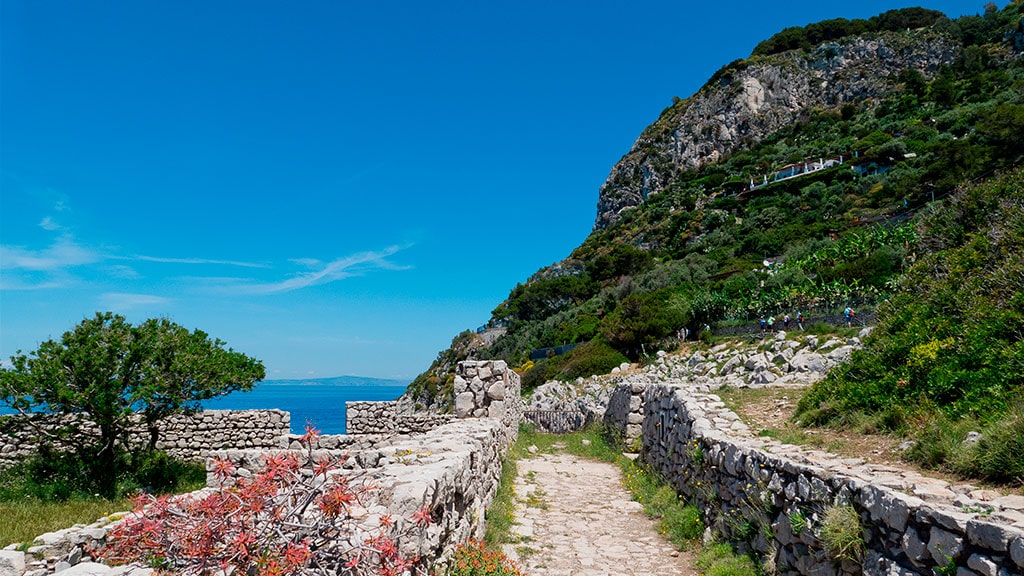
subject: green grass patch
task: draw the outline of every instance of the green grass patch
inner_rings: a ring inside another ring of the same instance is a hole
[[[748,556],[738,555],[734,552],[730,545],[722,543],[718,543],[705,547],[698,553],[696,561],[704,576],[755,576],[759,574],[752,559]]]
[[[118,512],[130,510],[133,506],[129,499],[108,500],[97,498],[73,499],[62,502],[47,502],[34,499],[27,499],[15,501],[0,501],[0,518],[4,518],[0,525],[0,548],[14,543],[30,543],[39,535],[69,527],[78,523],[90,524],[103,517]]]
[[[141,488],[157,494],[190,492],[205,487],[206,473],[204,464],[183,462],[169,457],[162,453],[153,453],[136,456],[132,462],[133,466],[118,482],[119,497],[112,499],[101,498],[89,489],[93,488],[82,473],[83,463],[72,455],[54,453],[29,459],[19,465],[0,471],[0,547],[13,543],[28,543],[41,534],[69,527],[78,523],[91,523],[112,513],[126,511],[134,508],[128,496]]]
[[[511,529],[515,522],[515,498],[514,485],[518,472],[517,462],[519,455],[519,448],[522,441],[522,432],[520,438],[503,462],[499,485],[495,495],[486,512],[485,521],[486,519],[484,542],[489,549],[500,549],[501,545],[508,542]]]

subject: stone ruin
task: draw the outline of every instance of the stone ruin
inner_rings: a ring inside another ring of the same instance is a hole
[[[372,476],[376,484],[378,501],[368,507],[369,520],[386,513],[405,519],[418,509],[428,505],[435,520],[421,539],[402,543],[404,553],[421,557],[431,566],[445,565],[455,547],[469,538],[483,538],[484,515],[498,487],[503,457],[517,436],[522,411],[519,376],[500,361],[463,362],[459,369],[482,393],[468,414],[449,416],[396,415],[394,403],[385,402],[376,407],[360,401],[349,404],[350,424],[361,433],[321,436],[314,448],[317,454],[348,455],[345,468]],[[0,576],[41,576],[59,571],[68,576],[89,575],[151,574],[151,569],[136,567],[110,567],[94,561],[87,551],[100,545],[123,513],[107,516],[90,525],[80,525],[40,536],[26,549],[13,544],[0,552]],[[288,434],[288,414],[272,411],[277,417],[247,411],[210,416],[211,422],[251,421],[266,424],[277,433],[274,440],[258,447],[250,444],[251,433],[239,434],[240,443],[230,447],[199,436],[216,438],[230,433],[230,429],[196,431],[192,439],[205,458],[219,457],[234,461],[237,475],[247,475],[259,470],[265,455],[300,449],[297,436]]]

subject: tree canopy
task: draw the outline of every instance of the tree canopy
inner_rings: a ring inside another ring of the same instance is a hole
[[[132,325],[122,316],[108,312],[85,319],[58,341],[47,340],[28,356],[20,351],[11,357],[11,367],[0,371],[0,399],[21,412],[43,411],[84,415],[98,427],[98,436],[78,433],[72,439],[81,455],[94,457],[97,488],[112,496],[115,486],[118,453],[127,445],[127,432],[137,425],[137,413],[150,432],[149,448],[153,448],[158,438],[156,424],[171,413],[197,409],[201,401],[239,390],[248,390],[266,375],[261,362],[225,347],[225,343],[199,330],[191,331],[164,318],[147,320],[139,325]]]

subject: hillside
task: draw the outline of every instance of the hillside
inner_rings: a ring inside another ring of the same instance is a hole
[[[428,406],[447,396],[453,359],[467,355],[505,360],[522,371],[527,391],[551,379],[567,380],[605,372],[625,361],[672,346],[681,328],[699,338],[751,329],[759,316],[803,313],[814,321],[828,319],[850,305],[863,317],[906,288],[904,274],[945,246],[920,239],[918,215],[970,183],[1009,171],[1021,162],[1024,144],[1016,135],[1024,133],[1024,33],[1019,2],[953,21],[936,12],[922,9],[895,10],[868,20],[836,20],[785,30],[758,45],[751,57],[725,65],[692,97],[675,101],[643,132],[600,188],[594,231],[567,259],[542,269],[520,285],[493,311],[487,345],[466,347],[466,333],[409,387],[406,398]],[[564,345],[577,345],[561,356],[543,349]],[[1010,171],[1008,187],[1019,184],[1019,172]]]

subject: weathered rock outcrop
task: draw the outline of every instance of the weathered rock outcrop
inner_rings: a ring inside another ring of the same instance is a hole
[[[699,167],[759,141],[796,120],[809,109],[830,108],[875,97],[892,88],[900,72],[909,68],[918,69],[929,79],[942,65],[952,63],[959,52],[958,43],[928,29],[900,33],[882,33],[845,39],[820,45],[814,52],[792,51],[767,57],[754,57],[727,67],[692,97],[677,102],[641,134],[631,149],[614,167],[600,190],[595,229],[603,229],[616,221],[623,210],[639,205],[650,196],[661,192],[677,172]]]

